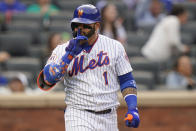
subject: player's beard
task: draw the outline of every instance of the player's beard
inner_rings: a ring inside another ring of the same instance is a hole
[[[89,39],[91,37],[93,37],[91,36],[95,34],[95,24],[92,29],[91,28],[90,32],[86,33],[84,31],[84,36],[85,36]]]
[[[91,36],[95,34],[95,24],[93,27],[88,33],[82,32],[82,29],[81,31],[83,34],[85,36],[89,39]],[[74,31],[72,32],[73,38],[77,37],[77,31]]]

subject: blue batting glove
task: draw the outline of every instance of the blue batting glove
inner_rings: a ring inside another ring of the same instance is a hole
[[[88,44],[87,42],[82,44],[81,46],[80,41],[83,40],[87,40],[89,39],[85,36],[82,36],[80,33],[80,29],[78,29],[77,36],[69,41],[69,45],[67,46],[65,50],[67,51],[65,52],[69,52],[70,55],[73,56],[73,57],[78,55],[84,48],[84,46]]]
[[[138,109],[128,109],[128,111],[126,115],[125,114],[126,119],[125,117],[125,122],[126,126],[136,128],[139,126],[140,121],[138,111]]]

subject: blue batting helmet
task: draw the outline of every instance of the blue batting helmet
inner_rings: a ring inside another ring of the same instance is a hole
[[[84,4],[86,5],[82,5],[76,8],[74,12],[73,19],[72,18],[71,23],[73,22],[86,24],[90,24],[98,22],[101,22],[101,16],[99,10],[94,6],[90,4]]]

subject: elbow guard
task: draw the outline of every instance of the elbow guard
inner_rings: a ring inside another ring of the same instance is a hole
[[[63,75],[63,74],[59,65],[53,64],[49,65],[46,65],[44,68],[43,72],[44,76],[44,80],[48,82],[48,84],[54,84],[58,82],[61,78]]]
[[[38,87],[42,90],[47,91],[51,89],[56,85],[54,84],[50,85],[48,84],[44,81],[44,77],[43,70],[39,73],[39,75],[37,79],[37,83]]]

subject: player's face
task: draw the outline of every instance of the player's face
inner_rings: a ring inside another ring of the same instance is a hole
[[[89,38],[90,38],[95,34],[96,28],[96,23],[90,24],[75,23],[71,23],[73,24],[72,27],[73,32],[73,36],[76,37],[78,29],[80,29],[81,33],[81,35],[83,35]]]

